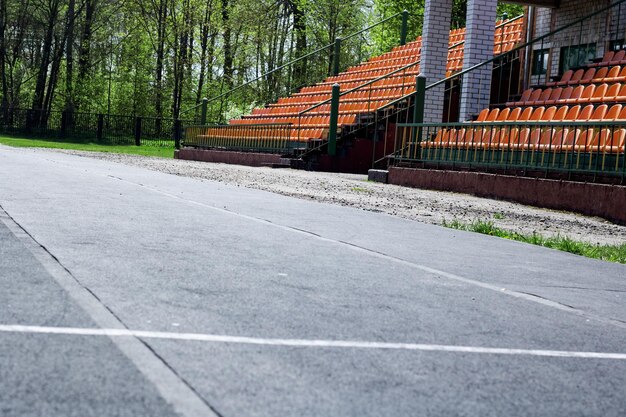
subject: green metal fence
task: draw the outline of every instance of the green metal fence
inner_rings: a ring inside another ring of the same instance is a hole
[[[581,174],[594,179],[612,178],[623,182],[626,177],[626,120],[601,120],[595,121],[530,122],[514,122],[423,124],[401,123],[396,126],[396,151],[393,156],[395,165],[415,165],[422,164],[456,168],[504,171],[530,171],[546,174],[565,174],[568,178]]]
[[[211,126],[201,125],[185,127],[182,145],[190,147],[210,149],[226,149],[234,151],[248,151],[285,154],[292,154],[297,145],[297,141],[292,140],[292,124],[257,124],[255,125],[219,125]]]

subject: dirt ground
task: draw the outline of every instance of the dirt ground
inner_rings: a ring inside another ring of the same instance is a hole
[[[537,208],[509,202],[480,198],[463,194],[416,189],[371,182],[363,175],[311,172],[287,169],[257,168],[242,166],[127,155],[76,151],[56,150],[61,152],[110,161],[149,169],[166,173],[262,190],[299,198],[353,207],[387,214],[425,223],[440,225],[445,221],[458,220],[462,222],[491,221],[499,228],[528,234],[537,233],[543,236],[561,235],[577,240],[598,244],[626,244],[626,227],[614,224],[603,219],[564,212]]]

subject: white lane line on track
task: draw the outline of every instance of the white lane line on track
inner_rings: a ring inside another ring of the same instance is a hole
[[[262,338],[211,334],[166,332],[119,329],[52,327],[20,325],[0,325],[0,332],[5,333],[45,334],[83,336],[104,336],[113,338],[130,337],[149,339],[192,341],[214,343],[310,348],[333,348],[395,350],[439,352],[503,355],[569,358],[592,359],[626,360],[626,353],[587,352],[532,349],[500,348],[428,344],[376,342],[357,341]]]
[[[111,339],[116,346],[147,379],[150,383],[154,385],[166,402],[170,403],[178,414],[185,417],[220,417],[219,413],[189,384],[180,376],[141,339],[134,337],[112,337]],[[31,253],[51,275],[54,279],[89,316],[99,327],[111,329],[116,328],[125,329],[125,325],[89,289],[85,287],[42,245],[38,242],[9,215],[0,204],[0,222],[7,226],[13,235],[20,240]]]

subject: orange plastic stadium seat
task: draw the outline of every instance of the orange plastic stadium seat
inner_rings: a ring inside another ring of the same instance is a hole
[[[476,120],[476,122],[484,122],[489,114],[489,109],[487,108],[488,109],[483,109],[479,114]]]
[[[540,126],[532,129],[528,140],[525,144],[532,148],[539,144],[541,138],[544,132],[552,129],[545,129]],[[549,122],[554,121],[558,110],[556,106],[551,106],[544,111],[539,120],[539,121],[544,122]],[[548,137],[551,138],[551,136]]]
[[[476,127],[469,127],[466,131],[464,138],[464,140],[467,146],[478,146],[482,145],[484,136],[490,128]],[[484,120],[477,120],[475,123],[483,122],[488,123],[495,122],[499,115],[500,110],[497,108],[493,108],[495,109],[490,110]],[[482,114],[486,109],[480,112],[482,116]]]
[[[566,103],[570,103],[574,104],[578,102],[578,100],[581,96],[585,88],[584,86],[580,85],[575,87],[571,93],[569,98],[565,99],[561,97],[560,101]]]
[[[577,69],[573,74],[571,78],[567,83],[569,85],[575,85],[579,84],[585,73],[585,69]]]
[[[537,99],[533,101],[530,101],[526,104],[534,106],[544,104],[551,96],[553,88],[546,88]]]
[[[487,127],[483,135],[482,145],[487,146],[493,148],[498,147],[501,139],[501,127]],[[511,112],[511,108],[504,108],[499,112],[498,116],[494,122],[505,122],[509,119]]]
[[[598,132],[595,128],[585,129],[583,128],[575,142],[574,149],[578,151],[588,151],[594,148],[594,144],[597,148]],[[595,108],[591,114],[587,119],[583,119],[583,115],[581,114],[580,120],[597,121],[601,121],[606,116],[609,107],[605,104]],[[593,107],[591,104],[583,109],[584,114],[588,107]]]
[[[543,102],[546,105],[553,105],[557,103],[561,96],[561,95],[565,89],[561,87],[557,87],[557,88],[552,89],[552,91],[549,98]]]
[[[626,81],[626,65],[625,65],[621,67],[620,71],[617,76],[613,77],[607,77],[602,81],[605,82],[621,82]]]
[[[609,63],[613,58],[615,54],[615,52],[611,51],[606,51],[601,61],[599,62],[589,64],[589,66],[598,67],[600,67],[608,65]]]
[[[522,94],[519,100],[515,101],[507,102],[506,105],[510,107],[517,106],[521,106],[530,99],[531,96],[533,92],[533,89],[526,89]]]
[[[598,101],[610,102],[613,101],[616,101],[616,98],[620,92],[621,86],[621,84],[614,84],[610,86],[605,94],[603,99]]]
[[[580,96],[573,102],[583,104],[589,102],[590,98],[594,95],[596,88],[596,86],[592,84],[585,87],[584,88]]]
[[[615,104],[610,107],[608,111],[604,117],[604,120],[609,120],[613,121],[618,119],[623,107],[621,104]]]
[[[491,147],[496,148],[503,148],[507,146],[509,141],[512,126],[504,126],[500,128],[499,127],[491,142]],[[529,107],[524,110],[520,107],[516,107],[508,112],[506,119],[501,119],[499,116],[498,121],[514,122],[519,120],[523,112],[527,110],[527,116],[525,116],[525,121],[529,117],[532,110],[533,109]],[[504,114],[507,109],[504,109],[500,114]]]
[[[613,131],[612,135],[607,135],[606,139],[601,143],[601,148],[603,152],[608,153],[625,153],[626,137],[626,128],[618,128]]]
[[[613,58],[609,61],[609,65],[618,65],[624,63],[626,63],[626,58],[625,60],[626,54],[626,50],[619,50],[614,54]]]
[[[609,79],[611,79],[615,78],[619,75],[621,68],[620,66],[615,66],[610,68],[606,75],[603,79],[597,78],[592,81],[596,83],[603,82],[610,82]]]
[[[593,112],[591,116],[590,116],[588,120],[591,121],[600,121],[604,119],[608,111],[608,105],[604,104],[599,106],[593,111]]]
[[[551,128],[545,128],[539,137],[537,142],[533,142],[531,138],[531,142],[535,146],[540,149],[548,149],[552,148],[554,142],[558,135],[563,133],[564,127],[553,127]],[[555,113],[552,117],[551,121],[563,121],[567,116],[568,110],[569,110],[567,106],[563,106],[558,108]],[[535,135],[533,139],[537,139],[537,135]]]
[[[608,75],[609,67],[602,67],[598,69],[597,70],[594,77],[591,81],[591,82],[595,83],[599,83],[604,82],[604,78]]]
[[[531,105],[531,103],[537,102],[540,98],[543,93],[543,89],[534,89],[530,97],[524,102],[519,102],[520,107],[521,106],[526,106]],[[516,105],[518,104],[517,102]]]
[[[559,100],[553,101],[555,102],[549,101],[545,104],[551,105],[556,104],[560,104],[565,102],[569,99],[570,99],[573,92],[575,88],[571,86],[570,86],[563,88],[558,99]]]
[[[591,83],[593,80],[595,76],[596,72],[596,68],[588,68],[583,76],[580,80],[580,82],[581,84],[586,83]]]
[[[552,139],[552,150],[565,150],[572,149],[577,135],[580,134],[580,129],[565,127],[557,132]],[[581,112],[581,106],[579,105],[569,107],[566,115],[563,117],[563,121],[577,121]],[[588,106],[589,110],[586,118],[588,118],[593,110],[593,106]]]
[[[584,102],[596,103],[605,101],[605,96],[607,93],[609,88],[608,84],[603,84],[601,85],[596,87],[592,96],[589,97],[586,101],[582,101],[585,98],[581,97],[581,101]]]
[[[619,102],[626,102],[626,83],[624,84],[622,84],[618,93],[614,98],[613,100]]]
[[[555,83],[549,83],[546,85],[551,86],[551,84],[558,85],[567,85],[572,78],[574,74],[574,70],[567,70],[562,76],[560,81],[559,81]]]
[[[524,127],[520,128],[511,130],[511,139],[508,146],[514,148],[519,148],[527,144],[530,138],[531,134],[531,127]],[[527,121],[533,122],[537,122],[541,121],[545,111],[545,107],[536,107],[532,112]]]
[[[600,132],[597,129],[591,128],[589,129],[584,129],[576,139],[573,149],[579,152],[584,152],[595,151],[599,149],[598,141]]]
[[[488,122],[494,122],[498,117],[500,110],[497,108],[493,108],[489,113],[485,121]]]

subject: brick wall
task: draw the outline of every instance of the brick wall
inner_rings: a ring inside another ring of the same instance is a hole
[[[467,26],[463,67],[466,69],[485,61],[493,58],[493,48],[496,17],[497,0],[469,0],[467,8]],[[460,110],[460,120],[468,120],[473,115],[478,113],[483,109],[489,106],[492,70],[491,65],[486,65],[465,75],[463,80]]]
[[[595,45],[595,56],[600,58],[610,46],[612,41],[626,38],[626,3],[605,12],[601,13],[590,20],[573,26],[547,39],[543,43],[533,44],[533,50],[550,49],[550,59],[547,77],[560,75],[562,65],[560,61],[562,50],[568,53],[568,48],[580,45],[591,44]],[[560,7],[553,9],[537,8],[535,29],[533,34],[534,38],[550,32],[602,9],[618,1],[604,0],[563,0]],[[531,80],[531,84],[540,84],[546,77],[534,76]]]
[[[421,70],[421,74],[427,78],[427,85],[445,78],[448,53],[449,34],[451,21],[451,16],[452,0],[426,0],[425,5],[423,35],[423,41],[420,66]],[[428,91],[428,99],[425,104],[425,108],[424,121],[430,123],[441,123],[443,114],[444,86],[442,85]]]

